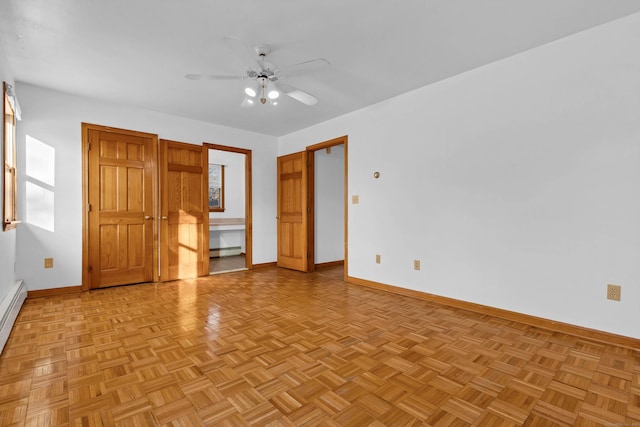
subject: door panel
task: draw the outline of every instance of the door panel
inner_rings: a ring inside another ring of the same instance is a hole
[[[277,186],[278,196],[278,266],[306,272],[308,268],[307,246],[307,152],[300,152],[278,158],[278,181]]]
[[[161,280],[166,281],[207,275],[209,270],[208,246],[208,214],[206,185],[208,172],[206,150],[199,146],[171,141],[160,140],[161,198]]]
[[[153,193],[154,137],[147,134],[138,134],[134,132],[91,128],[88,131],[89,150],[88,155],[88,198],[89,204],[88,225],[88,268],[90,276],[90,288],[153,281],[153,244],[154,240],[153,219]]]

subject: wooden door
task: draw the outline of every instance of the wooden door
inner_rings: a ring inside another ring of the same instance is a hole
[[[307,217],[308,213],[307,186],[307,151],[278,157],[277,166],[277,210],[278,254],[277,265],[281,267],[307,272],[309,263],[308,250]]]
[[[154,212],[154,188],[155,148],[157,140],[154,135],[83,124],[83,130],[87,142],[88,226],[87,274],[89,278],[89,288],[94,288],[153,281]]]
[[[160,279],[164,281],[209,275],[209,238],[207,193],[208,187],[208,150],[200,146],[172,141],[160,140],[160,174],[161,202],[160,253],[161,265]]]

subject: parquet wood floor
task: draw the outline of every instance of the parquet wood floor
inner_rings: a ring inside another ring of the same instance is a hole
[[[640,356],[638,352],[406,297],[344,283],[341,267],[308,275],[274,268],[232,273],[193,280],[102,289],[80,294],[28,299],[0,359],[0,418],[2,426],[136,426],[159,425],[184,426],[267,425],[382,426],[386,425],[477,426],[640,425]]]

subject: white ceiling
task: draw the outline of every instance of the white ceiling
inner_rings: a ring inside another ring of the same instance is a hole
[[[640,11],[640,0],[361,0],[232,0],[1,0],[0,5],[0,34],[15,80],[67,92],[277,136],[289,133],[589,28]],[[258,105],[250,109],[241,109],[243,81],[193,81],[183,78],[188,73],[243,75],[249,64],[223,41],[224,36],[237,36],[249,45],[269,44],[273,51],[268,59],[280,67],[319,57],[328,59],[333,67],[322,72],[293,77],[285,81],[318,97],[316,106],[305,106],[286,96],[278,106]]]

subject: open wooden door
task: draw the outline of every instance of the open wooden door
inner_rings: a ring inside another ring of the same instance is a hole
[[[207,156],[208,150],[201,146],[165,140],[160,140],[160,174],[161,200],[160,255],[160,280],[164,281],[209,275],[209,258],[207,190],[208,182]]]
[[[307,218],[308,213],[307,186],[307,152],[306,151],[278,157],[277,164],[277,211],[278,253],[277,266],[306,272],[309,264],[308,255],[308,241]]]
[[[110,128],[94,125],[83,124],[83,139],[86,150],[86,187],[85,244],[83,286],[93,289],[103,287],[152,281],[154,272],[154,190],[157,136],[151,134]]]

